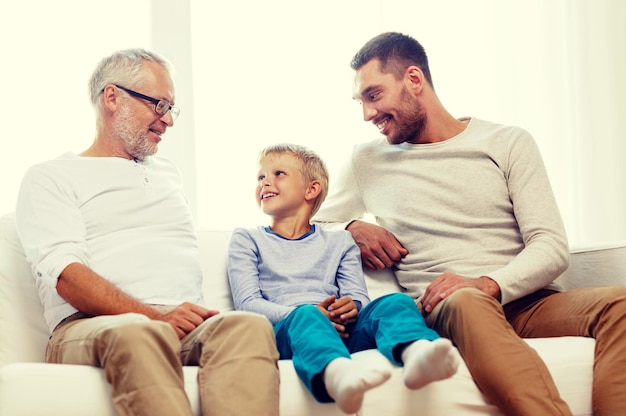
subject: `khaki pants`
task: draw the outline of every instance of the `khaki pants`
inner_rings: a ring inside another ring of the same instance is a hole
[[[549,372],[536,352],[519,337],[586,336],[596,338],[592,403],[594,416],[612,416],[624,414],[626,407],[626,288],[622,287],[578,289],[561,293],[545,290],[541,290],[502,307],[495,299],[475,289],[463,289],[456,292],[438,305],[426,318],[428,324],[443,336],[451,339],[459,349],[477,385],[489,400],[508,416],[517,415],[570,415],[571,411],[560,397]]]
[[[198,377],[202,414],[220,416],[249,414],[271,416],[279,415],[279,374],[277,366],[278,355],[271,324],[264,316],[243,312],[228,312],[211,317],[180,341],[170,324],[151,320],[140,314],[88,317],[77,313],[64,321],[54,330],[47,347],[46,360],[51,363],[78,364],[102,367],[112,387],[114,405],[119,415],[191,415],[192,411],[184,389],[182,365],[199,365]]]

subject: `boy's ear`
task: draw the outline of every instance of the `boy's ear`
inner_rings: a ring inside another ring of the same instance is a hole
[[[310,182],[310,183],[305,194],[305,199],[308,201],[314,200],[320,193],[322,189],[322,186],[320,181],[318,180],[314,180]]]

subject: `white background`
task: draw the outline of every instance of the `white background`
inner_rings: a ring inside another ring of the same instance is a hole
[[[308,145],[324,157],[333,176],[354,145],[378,136],[375,127],[362,121],[361,107],[352,100],[351,57],[368,39],[384,31],[399,31],[416,37],[427,50],[436,91],[443,103],[454,116],[471,116],[524,127],[532,133],[541,149],[572,245],[626,239],[625,145],[621,125],[626,109],[626,2],[618,0],[447,0],[433,1],[409,0],[223,1],[203,0],[15,1],[1,0],[0,26],[2,96],[0,110],[3,130],[0,139],[1,213],[13,211],[21,177],[30,164],[71,151],[79,152],[90,146],[94,132],[93,112],[87,97],[87,80],[98,61],[113,50],[138,46],[154,49],[172,60],[176,67],[177,103],[183,112],[161,145],[160,155],[173,159],[181,168],[188,197],[199,226],[221,228],[265,222],[253,199],[257,152],[266,145],[286,141]]]

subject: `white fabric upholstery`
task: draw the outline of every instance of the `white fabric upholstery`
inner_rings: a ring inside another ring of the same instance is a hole
[[[15,230],[14,217],[11,213],[0,217],[0,415],[115,415],[110,398],[110,387],[104,377],[102,370],[85,366],[53,365],[41,363],[48,334],[31,275]],[[395,368],[391,381],[367,393],[363,407],[358,414],[371,416],[434,415],[500,415],[496,408],[488,403],[476,387],[466,367],[461,363],[458,373],[450,379],[433,383],[418,391],[409,391],[402,385],[402,368]],[[575,415],[591,415],[591,387],[594,339],[571,337],[570,338],[532,339],[526,340],[545,360],[561,393]],[[626,242],[611,243],[609,250],[594,246],[591,250],[573,250],[572,265],[566,274],[559,279],[559,283],[568,288],[583,285],[626,284]],[[225,311],[232,308],[226,273],[226,254],[231,230],[199,230],[199,241],[205,278],[204,285],[205,298],[209,307]],[[279,363],[281,374],[281,416],[343,415],[335,405],[317,403],[299,380],[290,361],[284,360]],[[368,273],[367,280],[371,296],[376,297],[399,289],[389,271]],[[195,413],[199,415],[199,401],[195,367],[184,367],[185,387]],[[353,354],[356,360],[385,360],[383,356],[374,350]],[[600,281],[597,276],[607,276],[608,281]]]

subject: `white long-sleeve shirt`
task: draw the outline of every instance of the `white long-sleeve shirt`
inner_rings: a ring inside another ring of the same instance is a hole
[[[428,284],[443,272],[450,272],[467,277],[489,276],[500,285],[502,304],[507,303],[548,285],[568,267],[569,255],[566,234],[540,153],[532,137],[521,128],[503,126],[472,118],[463,132],[449,140],[435,143],[390,145],[383,138],[355,146],[350,162],[331,188],[329,196],[313,220],[329,228],[343,228],[352,220],[362,218],[365,213],[371,213],[379,224],[394,234],[409,251],[408,255],[397,263],[396,275],[399,283],[414,298],[421,296]]]
[[[203,305],[201,283],[202,277],[194,225],[187,204],[178,170],[171,162],[154,156],[142,162],[113,157],[82,157],[68,152],[56,159],[37,164],[28,170],[21,185],[16,211],[18,232],[34,275],[37,289],[44,308],[46,321],[51,331],[62,319],[77,311],[57,294],[56,287],[58,276],[68,265],[75,262],[83,264],[114,284],[124,292],[145,303],[174,305],[187,301]]]

